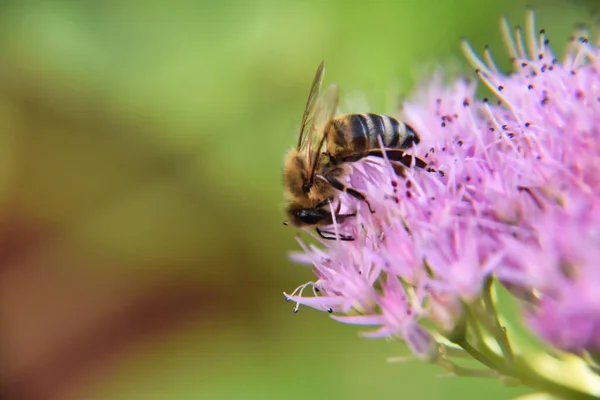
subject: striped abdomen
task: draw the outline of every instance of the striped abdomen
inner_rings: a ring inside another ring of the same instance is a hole
[[[350,160],[362,158],[369,150],[381,148],[379,136],[385,149],[408,149],[420,141],[419,137],[412,127],[388,115],[368,114],[352,114],[340,116],[333,119],[327,129],[328,150],[334,158],[353,156]]]

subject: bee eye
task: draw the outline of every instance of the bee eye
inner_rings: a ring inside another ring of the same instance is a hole
[[[297,212],[296,215],[297,216],[299,220],[306,224],[312,225],[316,224],[322,220],[324,216],[322,214],[319,210],[313,209],[302,209]]]

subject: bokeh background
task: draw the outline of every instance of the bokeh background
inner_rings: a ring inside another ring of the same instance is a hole
[[[499,37],[498,18],[505,12],[515,24],[522,23],[526,4],[534,6],[556,49],[561,50],[575,23],[590,20],[596,2],[558,0],[532,1],[427,0],[371,2],[124,0],[85,1],[4,1],[0,3],[0,397],[8,400],[117,399],[423,399],[508,398],[522,393],[493,381],[440,378],[441,369],[415,362],[388,364],[386,358],[409,354],[402,344],[359,339],[358,328],[334,323],[327,315],[305,308],[295,315],[281,294],[312,278],[311,270],[287,262],[287,252],[297,248],[292,228],[282,226],[281,162],[285,152],[293,143],[314,70],[322,59],[328,60],[326,82],[337,81],[342,89],[342,106],[352,110],[398,113],[401,98],[410,94],[415,82],[440,65],[470,74],[459,55],[458,38],[467,36],[478,50],[489,43],[498,62],[508,65]]]

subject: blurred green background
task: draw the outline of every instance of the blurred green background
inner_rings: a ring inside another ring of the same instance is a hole
[[[478,0],[377,2],[241,1],[6,1],[0,3],[0,282],[0,392],[4,399],[331,399],[470,398],[503,399],[524,393],[492,381],[440,378],[439,368],[418,363],[388,364],[385,358],[409,354],[407,348],[396,343],[358,339],[359,328],[333,323],[326,314],[303,308],[296,316],[281,294],[312,278],[311,270],[287,262],[287,251],[297,249],[292,228],[282,226],[281,164],[285,151],[293,145],[314,70],[322,59],[327,59],[326,83],[336,81],[342,89],[342,103],[361,104],[372,111],[396,114],[401,96],[409,95],[415,81],[442,64],[457,72],[460,36],[470,38],[477,50],[490,43],[497,61],[508,65],[499,37],[498,18],[505,12],[514,24],[522,23],[526,4],[538,9],[539,26],[547,29],[556,49],[562,49],[574,24],[590,18],[596,2],[567,0],[483,2]]]

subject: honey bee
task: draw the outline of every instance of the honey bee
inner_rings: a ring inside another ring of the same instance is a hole
[[[289,151],[285,157],[283,178],[286,198],[288,204],[285,210],[288,220],[283,223],[301,227],[315,227],[319,235],[327,239],[353,240],[344,236],[335,238],[323,235],[332,233],[323,231],[318,228],[333,224],[334,220],[340,222],[349,217],[355,216],[355,213],[340,214],[341,202],[332,215],[331,206],[338,192],[344,192],[366,203],[373,212],[368,200],[364,194],[344,184],[343,179],[348,173],[347,164],[369,156],[388,157],[398,175],[403,175],[405,167],[415,166],[423,168],[428,165],[421,159],[405,154],[404,151],[420,141],[419,135],[411,126],[387,115],[369,114],[351,114],[334,117],[339,97],[338,86],[332,85],[319,97],[319,93],[324,74],[324,61],[317,69],[311,88],[302,119],[296,148]]]

